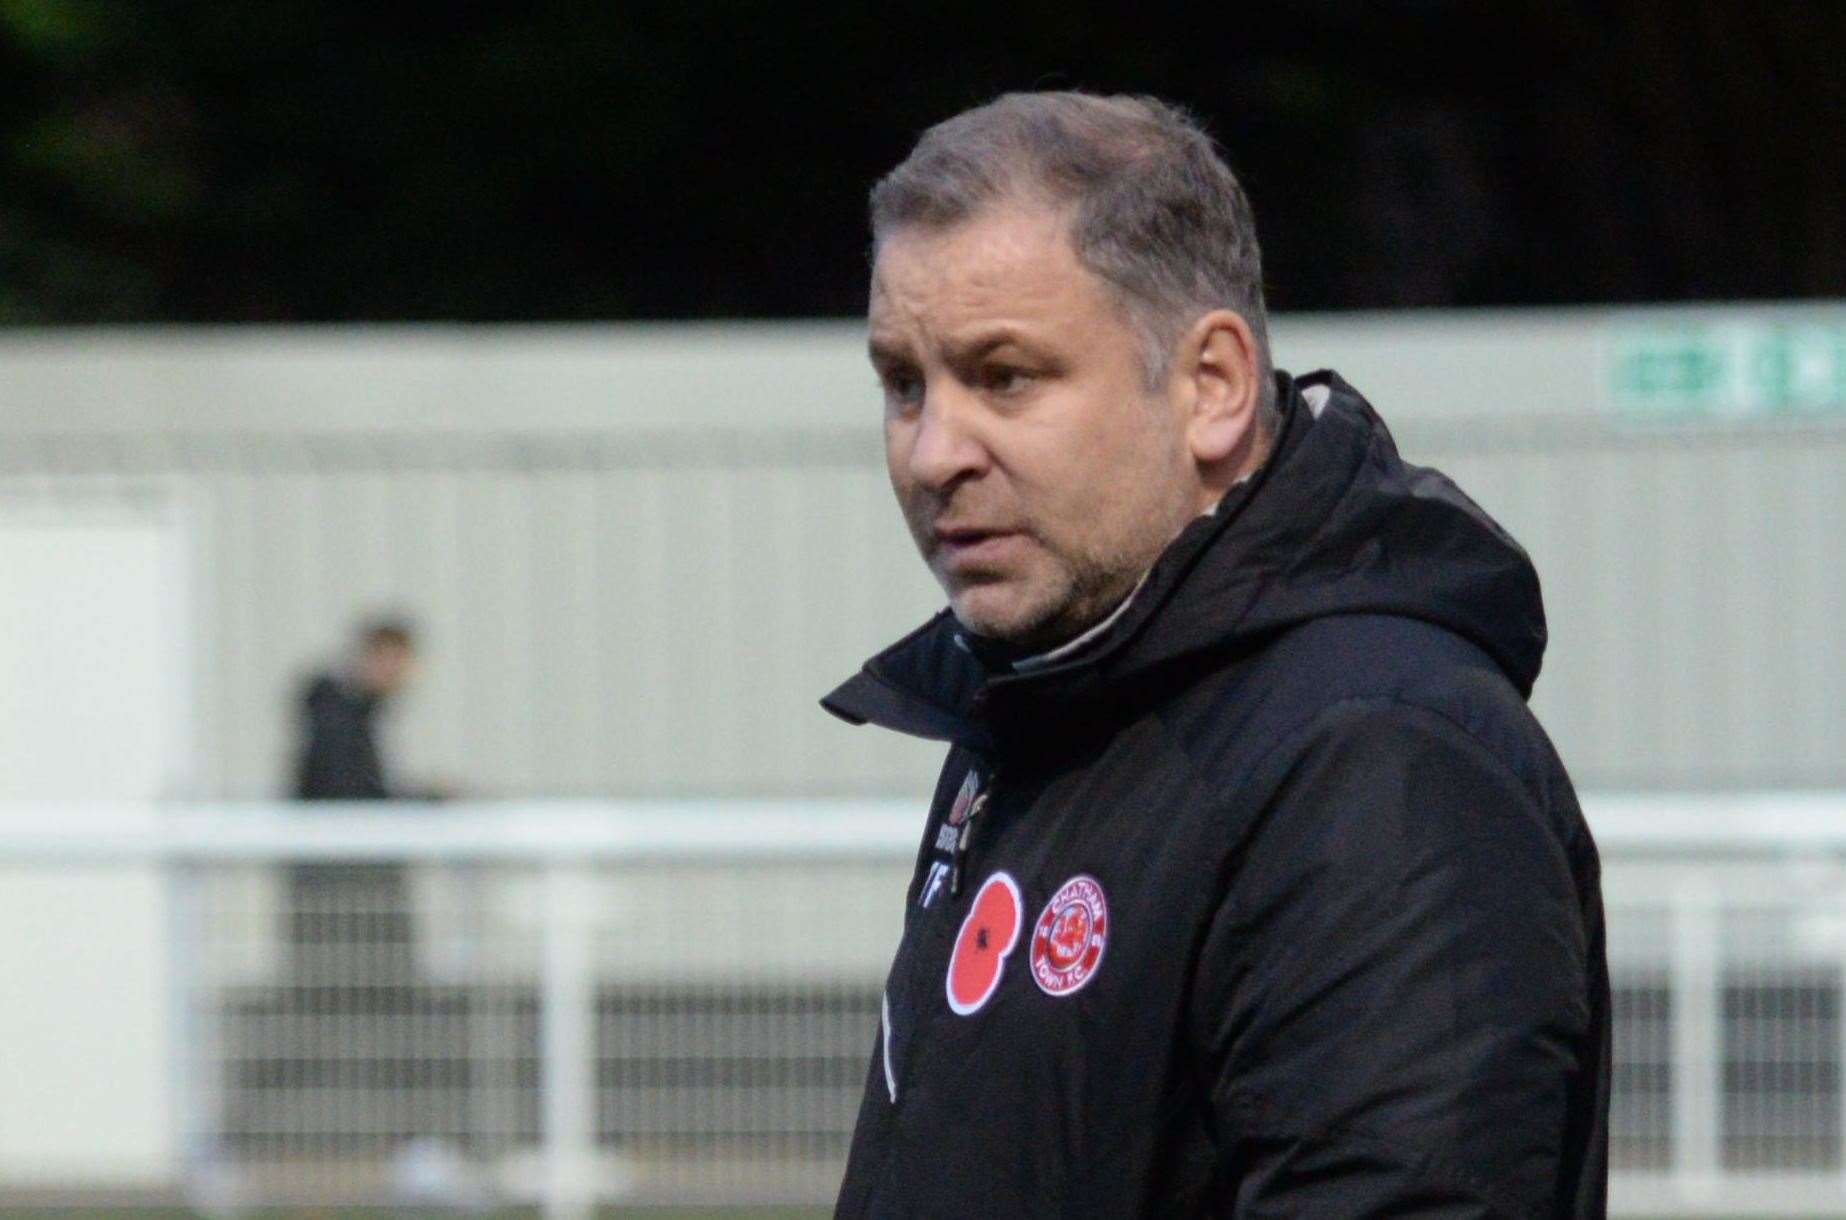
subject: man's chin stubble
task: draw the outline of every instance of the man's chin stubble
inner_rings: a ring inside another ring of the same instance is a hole
[[[1080,634],[1104,615],[1098,612],[1087,624],[1073,625],[1076,619],[1086,616],[1074,607],[1068,598],[999,620],[992,616],[973,617],[957,609],[956,617],[966,629],[983,638],[1030,652],[1047,651]]]
[[[982,621],[973,620],[957,605],[954,611],[958,621],[975,635],[1032,653],[1048,651],[1076,638],[1108,616],[1132,590],[1140,574],[1129,576],[1094,565],[1073,572],[1063,569],[1057,589],[1042,592],[1032,605],[998,622],[990,615]],[[951,594],[951,604],[960,600]]]

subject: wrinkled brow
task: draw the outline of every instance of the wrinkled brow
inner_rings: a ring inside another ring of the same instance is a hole
[[[976,363],[997,349],[1009,345],[1031,348],[1035,346],[1031,338],[1011,325],[1001,325],[967,336],[948,340],[943,344],[945,360],[952,366],[964,366]],[[873,365],[880,368],[916,362],[908,343],[873,335],[868,342],[868,357]]]

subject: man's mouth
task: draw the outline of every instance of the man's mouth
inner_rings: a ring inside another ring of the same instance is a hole
[[[965,527],[959,528],[939,528],[934,531],[937,552],[942,561],[952,567],[997,562],[1023,538],[1023,532],[1015,530]]]

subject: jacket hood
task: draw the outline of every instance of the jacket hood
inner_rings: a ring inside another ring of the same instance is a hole
[[[1276,374],[1283,426],[1264,469],[1187,527],[1160,557],[1127,608],[1095,642],[1066,660],[1024,674],[989,670],[970,650],[947,610],[868,662],[861,672],[821,701],[829,711],[853,723],[873,722],[917,735],[984,746],[1030,706],[1064,712],[1120,701],[1135,689],[1205,668],[1188,662],[1233,655],[1301,623],[1338,614],[1389,614],[1424,620],[1467,638],[1491,656],[1523,695],[1531,694],[1547,636],[1537,574],[1522,548],[1444,474],[1402,461],[1386,426],[1361,395],[1335,374],[1324,370],[1298,379]]]

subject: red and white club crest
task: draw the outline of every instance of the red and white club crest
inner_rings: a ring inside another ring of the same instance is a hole
[[[1106,898],[1100,884],[1091,876],[1079,875],[1065,882],[1046,904],[1035,925],[1030,952],[1030,967],[1033,978],[1044,992],[1053,996],[1065,996],[1083,987],[1095,974],[1105,950],[1109,928]]]
[[[981,886],[957,935],[945,982],[949,1005],[957,1015],[969,1016],[984,1007],[999,985],[1004,961],[1016,945],[1023,922],[1023,902],[1014,879],[1003,871],[992,874]]]

